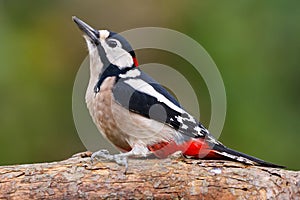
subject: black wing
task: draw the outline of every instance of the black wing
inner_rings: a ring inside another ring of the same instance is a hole
[[[193,117],[187,113],[173,96],[163,87],[152,78],[143,72],[139,70],[141,75],[134,77],[127,77],[121,76],[117,81],[113,89],[113,94],[116,101],[124,107],[128,109],[133,112],[137,113],[145,117],[150,118],[170,126],[177,130],[181,133],[187,136],[196,138],[201,137],[205,137],[208,133],[208,132],[201,123],[200,123]],[[161,98],[157,97],[160,96]]]

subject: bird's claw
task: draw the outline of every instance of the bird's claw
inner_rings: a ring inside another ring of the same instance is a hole
[[[121,154],[117,154],[112,157],[114,157],[114,161],[118,164],[124,166],[125,166],[125,173],[127,172],[128,166],[128,160],[127,156]]]
[[[91,160],[92,164],[95,160],[102,159],[111,160],[113,159],[113,155],[110,154],[108,150],[104,149],[102,150],[100,150],[96,152],[92,153],[91,158]]]

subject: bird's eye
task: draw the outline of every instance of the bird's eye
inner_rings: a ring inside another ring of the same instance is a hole
[[[117,46],[117,42],[114,40],[108,40],[107,43],[109,47],[114,48]]]

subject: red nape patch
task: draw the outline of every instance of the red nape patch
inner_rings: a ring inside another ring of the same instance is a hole
[[[138,67],[138,62],[136,58],[137,57],[133,57],[133,61],[135,66]]]
[[[204,139],[192,139],[180,144],[175,144],[177,143],[173,141],[167,142],[163,142],[148,146],[148,149],[154,153],[157,157],[161,158],[165,158],[170,155],[176,152],[177,151],[181,151],[184,155],[189,156],[196,158],[210,158],[214,159],[219,158],[221,157],[212,150],[211,148]]]

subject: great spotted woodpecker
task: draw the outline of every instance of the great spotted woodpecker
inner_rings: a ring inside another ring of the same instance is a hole
[[[102,158],[113,160],[119,164],[125,165],[127,170],[127,160],[128,156],[142,157],[153,154],[161,158],[166,157],[178,151],[182,152],[184,156],[196,158],[217,159],[221,159],[237,161],[249,165],[257,165],[269,167],[282,167],[228,148],[214,138],[205,127],[186,111],[168,91],[153,79],[138,68],[138,64],[134,51],[128,42],[119,34],[106,30],[98,30],[94,29],[84,22],[73,16],[73,20],[83,32],[88,47],[90,59],[90,78],[86,94],[86,101],[88,109],[93,120],[99,130],[109,141],[123,152],[112,156],[107,150],[101,150],[92,154],[92,161],[96,158]]]

